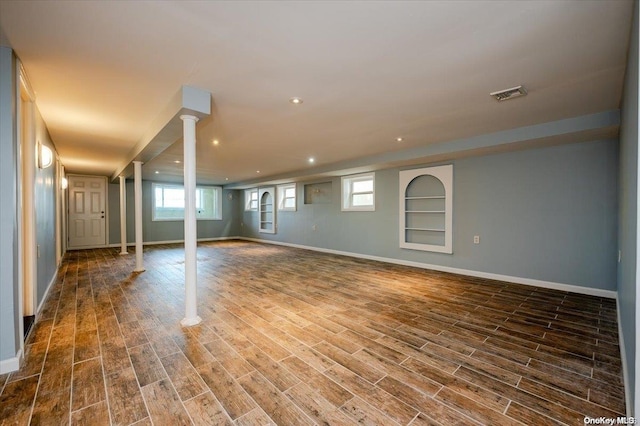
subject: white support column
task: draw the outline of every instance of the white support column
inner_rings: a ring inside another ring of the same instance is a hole
[[[135,221],[135,244],[136,266],[133,272],[141,272],[145,271],[143,264],[143,236],[142,213],[142,183],[141,168],[143,163],[140,161],[133,161],[134,167],[134,199]]]
[[[183,125],[184,159],[183,158],[184,172],[184,182],[185,204],[184,223],[185,245],[185,318],[180,322],[184,326],[191,326],[200,323],[201,319],[197,314],[197,229],[195,201],[196,197],[196,157],[195,153],[196,139],[196,127],[197,117],[190,115],[182,115]]]
[[[126,208],[126,180],[125,176],[119,176],[120,190],[120,228],[121,250],[120,255],[124,255],[128,254],[127,249]]]

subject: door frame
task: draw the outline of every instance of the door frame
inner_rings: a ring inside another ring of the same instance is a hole
[[[18,275],[18,327],[21,354],[24,354],[24,328],[23,319],[25,315],[37,315],[37,246],[34,204],[34,194],[36,150],[35,119],[35,96],[21,63],[18,60],[16,65],[19,82],[16,86],[16,97],[18,105],[16,109],[17,135],[16,141],[18,154],[16,188],[17,186],[17,195]],[[25,197],[25,189],[31,194],[31,198]],[[29,212],[29,220],[25,220],[25,212]],[[24,253],[30,245],[29,254]]]
[[[66,227],[65,225],[66,241],[66,250],[79,250],[97,248],[104,248],[109,247],[109,182],[109,178],[105,176],[72,174],[66,174],[65,176],[69,182],[69,186],[65,191],[65,209],[66,215],[65,219]],[[104,179],[105,183],[105,244],[101,245],[74,247],[70,246],[70,238],[69,233],[70,225],[69,221],[70,217],[69,211],[71,202],[70,197],[70,193],[71,187],[70,182],[73,177],[86,178],[100,178]]]

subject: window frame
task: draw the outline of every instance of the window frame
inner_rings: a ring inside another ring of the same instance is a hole
[[[258,211],[259,200],[258,197],[258,188],[251,188],[253,189],[249,189],[245,190],[245,211]],[[251,207],[253,202],[255,202],[255,207]],[[251,197],[254,193],[255,195],[255,199]]]
[[[343,211],[375,211],[375,172],[371,172],[341,177],[341,194],[342,198],[341,209]],[[371,205],[359,206],[353,206],[353,195],[362,195],[364,194],[372,194],[372,201]],[[372,191],[367,191],[355,192],[353,188],[355,183],[359,182],[370,181],[372,182]]]
[[[182,217],[158,217],[156,209],[157,209],[156,196],[157,188],[168,189],[180,189],[183,193],[183,205],[184,203],[184,184],[172,183],[152,182],[152,222],[180,221],[184,221],[184,207],[175,207],[183,211]],[[222,220],[222,195],[223,189],[221,186],[205,185],[198,185],[196,188],[196,206],[197,204],[198,190],[213,190],[213,211],[211,217],[196,217],[196,220]],[[203,196],[201,192],[199,196]]]
[[[285,184],[277,186],[278,210],[281,211],[297,211],[297,187],[295,182],[290,184]],[[293,197],[286,197],[286,191],[289,189],[293,189],[294,194]],[[293,199],[293,207],[285,207],[286,201],[288,199]]]

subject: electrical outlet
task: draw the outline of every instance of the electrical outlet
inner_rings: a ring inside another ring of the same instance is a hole
[[[315,225],[312,225],[312,230],[315,231],[317,230],[317,225],[313,224]]]
[[[480,242],[480,236],[477,235],[473,237],[473,243],[475,244],[479,244]]]

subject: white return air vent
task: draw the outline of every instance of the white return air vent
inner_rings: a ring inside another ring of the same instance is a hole
[[[518,97],[523,96],[527,94],[527,90],[521,85],[516,87],[515,87],[490,93],[490,96],[494,97],[498,101],[504,101]]]

